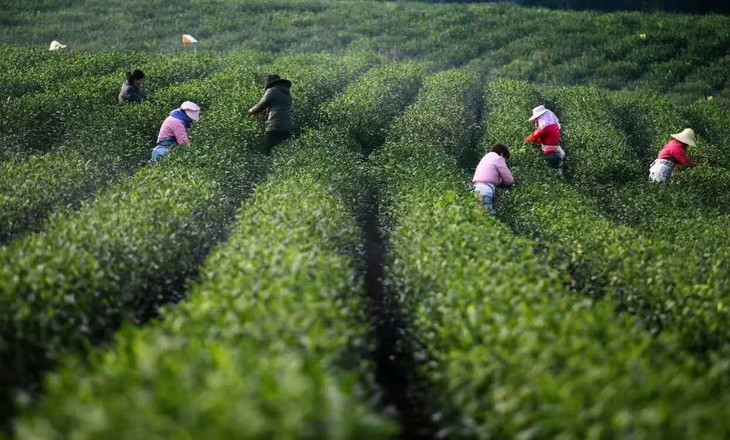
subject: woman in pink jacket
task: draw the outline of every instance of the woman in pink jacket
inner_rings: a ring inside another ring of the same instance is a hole
[[[496,211],[494,207],[496,188],[501,186],[508,187],[515,183],[514,178],[506,164],[506,160],[509,159],[510,154],[508,148],[502,144],[495,144],[490,152],[483,157],[477,167],[472,182],[474,192],[480,196],[485,210],[490,214],[495,215]]]
[[[191,127],[192,123],[199,120],[201,108],[198,105],[190,101],[186,101],[177,109],[172,111],[162,124],[158,137],[157,144],[152,153],[151,162],[156,162],[159,158],[168,154],[173,146],[178,145],[189,145],[191,142],[186,131]]]

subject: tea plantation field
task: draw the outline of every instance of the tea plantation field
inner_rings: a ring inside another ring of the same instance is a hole
[[[718,15],[564,12],[496,4],[428,4],[423,2],[252,0],[143,1],[139,0],[11,0],[0,3],[0,438],[549,438],[724,439],[730,435],[730,18]],[[245,114],[263,93],[262,77],[273,72],[293,81],[296,138],[264,155],[263,120]],[[497,142],[509,145],[516,187],[497,193],[497,217],[488,216],[467,187],[477,160]],[[530,111],[544,103],[561,118],[569,174],[560,179],[523,139],[531,132]],[[202,106],[201,120],[189,131],[193,143],[153,165],[147,163],[163,118],[187,99]],[[675,172],[669,185],[650,184],[647,170],[662,145],[686,126],[696,130],[699,142],[688,152],[701,166]],[[144,69],[151,101],[119,107],[116,100],[125,71]],[[196,50],[180,45],[183,32],[201,40]],[[64,51],[47,51],[52,39],[69,45]]]

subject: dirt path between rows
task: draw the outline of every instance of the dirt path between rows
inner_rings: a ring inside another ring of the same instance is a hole
[[[374,355],[376,380],[383,394],[382,399],[384,405],[395,408],[401,429],[400,438],[415,439],[431,439],[437,437],[437,428],[430,419],[426,407],[425,391],[415,374],[416,364],[411,343],[407,337],[407,324],[399,303],[393,292],[389,291],[385,283],[386,246],[378,226],[377,204],[373,202],[371,211],[361,221],[363,232],[366,257],[365,286],[367,299],[370,303],[371,320],[376,341],[376,346]]]

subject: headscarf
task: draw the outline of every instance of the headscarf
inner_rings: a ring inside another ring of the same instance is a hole
[[[555,114],[551,110],[547,110],[546,112],[537,118],[538,124],[538,129],[543,129],[554,124],[558,124],[558,128],[561,128],[559,120]]]
[[[176,110],[171,111],[170,116],[183,122],[184,125],[188,130],[191,126],[193,121],[186,113],[186,112],[181,109],[176,109]]]

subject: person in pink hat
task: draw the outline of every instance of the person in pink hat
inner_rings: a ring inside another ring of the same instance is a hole
[[[652,164],[650,168],[650,179],[654,182],[663,183],[668,181],[675,166],[680,165],[688,167],[694,167],[699,165],[687,156],[686,149],[690,146],[695,146],[695,132],[691,129],[687,128],[680,133],[671,135],[673,139],[662,148],[657,158]]]
[[[191,142],[188,136],[187,131],[195,121],[199,121],[201,108],[196,104],[186,100],[179,108],[172,111],[162,124],[158,137],[157,144],[152,152],[151,162],[156,162],[159,158],[168,154],[173,146],[178,145],[189,145]]]
[[[557,170],[558,175],[562,176],[564,171],[565,156],[565,152],[560,145],[561,141],[561,126],[557,116],[543,105],[534,108],[532,116],[529,121],[535,123],[536,131],[525,139],[525,142],[529,144],[540,144],[543,155],[545,155],[549,165]]]

